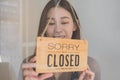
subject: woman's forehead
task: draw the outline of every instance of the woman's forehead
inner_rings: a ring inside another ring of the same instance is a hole
[[[51,8],[48,13],[47,17],[49,18],[52,17],[50,18],[54,17],[52,18],[56,17],[69,18],[71,18],[71,16],[69,12],[65,9],[61,7],[53,7],[55,8]]]

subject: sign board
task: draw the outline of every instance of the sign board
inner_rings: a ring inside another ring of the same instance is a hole
[[[36,64],[37,62],[36,70],[38,73],[42,73],[57,72],[68,72],[81,71],[86,69],[87,67],[87,62],[88,48],[88,44],[87,40],[67,39],[54,38],[44,37],[38,37],[37,40],[37,49],[36,54],[37,60]]]

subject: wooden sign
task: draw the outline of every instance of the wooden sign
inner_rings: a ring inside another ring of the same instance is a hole
[[[36,70],[38,73],[42,73],[57,72],[68,72],[81,71],[86,69],[87,67],[87,62],[88,44],[87,40],[83,40],[67,39],[54,38],[42,37],[38,37],[37,40],[37,50],[36,52],[37,60],[36,64],[37,62]]]

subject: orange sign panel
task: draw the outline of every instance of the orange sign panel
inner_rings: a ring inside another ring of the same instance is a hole
[[[68,72],[81,71],[86,69],[87,67],[87,62],[88,48],[88,44],[87,40],[83,40],[67,39],[54,38],[42,37],[38,37],[37,40],[37,49],[36,53],[37,51],[36,57],[37,55],[37,60],[36,64],[37,62],[36,70],[38,73],[42,73],[57,72]]]

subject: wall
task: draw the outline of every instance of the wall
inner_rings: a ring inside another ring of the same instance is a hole
[[[119,6],[120,2],[119,0],[82,0],[78,1],[78,0],[76,2],[74,1],[76,5],[75,6],[78,10],[77,9],[81,22],[81,23],[83,30],[84,35],[87,40],[88,38],[89,44],[89,55],[95,58],[99,62],[101,69],[101,73],[102,79],[100,80],[113,80],[120,79],[119,76],[119,69],[120,65],[119,63],[120,57],[119,59],[120,53],[120,36],[119,38],[120,32],[120,4]],[[76,4],[80,3],[79,4],[79,5]]]

